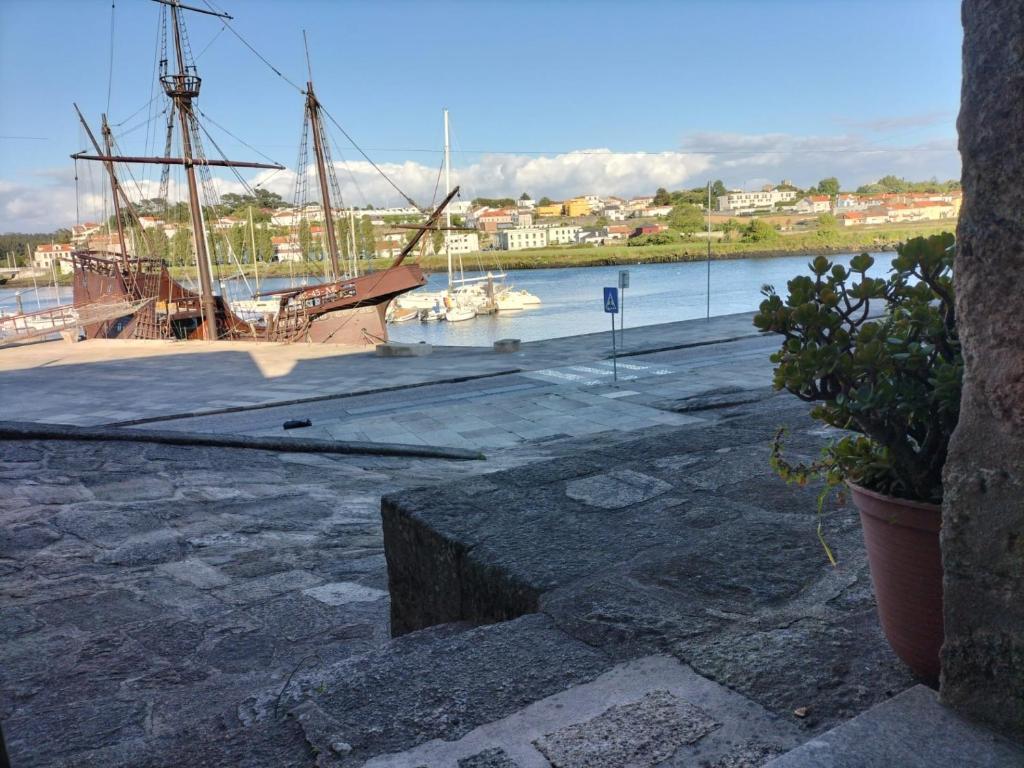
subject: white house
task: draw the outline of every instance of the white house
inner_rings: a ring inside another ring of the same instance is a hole
[[[520,228],[528,228],[533,226],[534,216],[532,209],[517,208],[517,209],[512,215],[512,222],[515,227]]]
[[[582,227],[578,226],[555,226],[547,229],[548,237],[547,245],[565,245],[577,243]]]
[[[773,208],[777,202],[788,202],[796,198],[796,192],[792,190],[784,190],[770,187],[756,192],[747,192],[740,190],[731,191],[724,195],[719,196],[717,202],[717,209],[721,212],[740,213]]]
[[[638,216],[659,217],[664,217],[668,216],[674,206],[669,205],[667,206],[650,206],[642,210],[637,213]]]
[[[477,252],[480,250],[479,237],[477,233],[448,232],[448,246],[449,250],[453,255]]]
[[[33,267],[38,270],[55,271],[59,274],[69,273],[73,271],[71,256],[73,249],[72,244],[41,244],[36,247],[33,257]]]
[[[529,227],[531,228],[510,228],[499,231],[496,235],[496,242],[499,249],[509,251],[543,247],[549,244],[548,235],[550,228]]]
[[[793,212],[804,213],[826,213],[831,211],[832,205],[831,197],[828,195],[810,195],[805,197],[795,204],[792,208]]]

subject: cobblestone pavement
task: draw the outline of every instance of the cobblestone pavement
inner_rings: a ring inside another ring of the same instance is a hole
[[[0,715],[14,766],[51,765],[53,760],[101,747],[169,737],[186,723],[236,721],[244,697],[270,686],[283,686],[290,672],[303,663],[324,664],[374,648],[387,640],[389,601],[380,527],[379,498],[390,489],[447,481],[571,451],[569,445],[525,450],[479,462],[319,456],[157,446],[50,442],[0,444],[0,493],[5,500],[0,538]]]
[[[600,438],[603,443],[706,423],[705,395],[725,390],[742,399],[767,385],[769,340],[756,338],[727,343],[624,357],[619,387],[609,386],[606,361],[576,362],[566,355],[571,339],[541,344],[527,371],[450,384],[430,384],[450,372],[444,365],[420,371],[413,388],[159,423],[159,428],[280,435],[283,419],[309,415],[315,426],[287,434],[486,448],[487,462],[324,456],[126,444],[0,442],[0,659],[0,718],[14,765],[174,765],[185,744],[229,743],[232,729],[266,716],[266,691],[281,691],[295,670],[357,660],[388,645],[390,605],[380,526],[380,495],[399,489],[440,483],[573,454]],[[78,423],[115,420],[126,412],[111,405],[125,387],[134,389],[141,414],[167,390],[167,381],[152,391],[127,366],[99,364],[100,374],[85,366],[60,366],[61,408],[53,408],[54,382],[32,397],[33,382],[46,380],[43,371],[3,376],[10,414],[23,418]],[[244,737],[246,754],[267,750],[269,763],[227,756],[216,765],[310,765],[309,746],[295,729],[268,727]],[[172,374],[179,410],[210,404],[210,392],[187,391],[180,361]],[[108,385],[105,410],[90,411]],[[142,379],[160,376],[155,362]],[[735,321],[714,333],[738,331]]]

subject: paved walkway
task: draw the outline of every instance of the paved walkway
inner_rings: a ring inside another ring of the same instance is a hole
[[[5,410],[23,420],[90,425],[310,399],[407,388],[425,384],[524,371],[557,370],[567,365],[601,362],[611,354],[609,333],[527,343],[518,354],[497,354],[488,348],[436,348],[432,355],[416,358],[377,358],[372,352],[347,350],[323,345],[286,345],[237,342],[211,345],[201,343],[93,341],[76,344],[48,343],[0,349],[0,385]],[[755,336],[750,313],[629,330],[625,354]]]

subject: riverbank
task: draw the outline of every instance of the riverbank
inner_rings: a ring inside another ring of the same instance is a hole
[[[708,255],[707,241],[695,239],[660,245],[630,246],[626,245],[606,246],[581,245],[512,251],[492,251],[467,254],[462,259],[466,270],[486,271],[609,266],[704,261]],[[955,230],[955,222],[909,224],[898,227],[885,226],[778,234],[774,240],[755,242],[736,241],[711,243],[711,260],[776,257],[894,250],[896,245],[913,237],[932,235]],[[323,277],[322,263],[302,264],[274,262],[259,265],[259,277]],[[444,255],[426,255],[412,259],[428,273],[444,272],[448,267]],[[170,267],[171,276],[186,281],[195,281],[194,268]],[[378,271],[388,267],[393,259],[378,258],[369,261],[367,271]],[[8,281],[3,287],[21,289],[34,287],[31,278]],[[217,270],[222,278],[238,275],[238,270],[222,265]],[[248,278],[255,276],[251,265],[245,264],[241,272]],[[59,277],[59,285],[71,285],[72,275],[64,275]],[[37,278],[41,287],[45,282]]]

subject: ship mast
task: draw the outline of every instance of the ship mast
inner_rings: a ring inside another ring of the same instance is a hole
[[[195,168],[193,161],[191,134],[192,99],[198,96],[201,83],[193,68],[191,74],[187,72],[182,51],[178,2],[171,2],[171,7],[173,34],[178,71],[176,75],[162,75],[161,79],[165,92],[174,102],[180,119],[182,152],[188,185],[194,244],[199,273],[203,320],[203,335],[206,340],[216,340],[216,304],[212,287],[211,267],[207,250]]]
[[[185,5],[178,0],[153,0],[162,5],[169,6],[171,10],[177,69],[177,74],[160,76],[160,80],[165,91],[172,100],[180,118],[182,158],[113,156],[109,144],[105,154],[90,155],[85,153],[72,154],[72,159],[93,160],[106,163],[113,180],[113,162],[183,165],[186,170],[194,242],[200,279],[203,337],[208,340],[217,339],[216,304],[212,284],[212,271],[206,246],[204,226],[195,169],[195,165],[259,168],[282,170],[283,166],[276,164],[215,160],[194,157],[191,124],[198,124],[192,110],[192,100],[198,96],[201,80],[196,73],[194,65],[186,65],[182,46],[179,10],[187,10],[230,20],[230,15]],[[122,232],[118,234],[121,239],[123,259],[127,259]],[[93,138],[93,143],[99,152],[98,145]]]
[[[320,105],[314,93],[308,43],[304,29],[303,34],[309,75],[306,91],[306,114],[311,126],[324,221],[324,230],[332,271],[332,280],[339,280],[341,274],[338,249],[332,212],[322,132],[322,124],[320,112]]]

